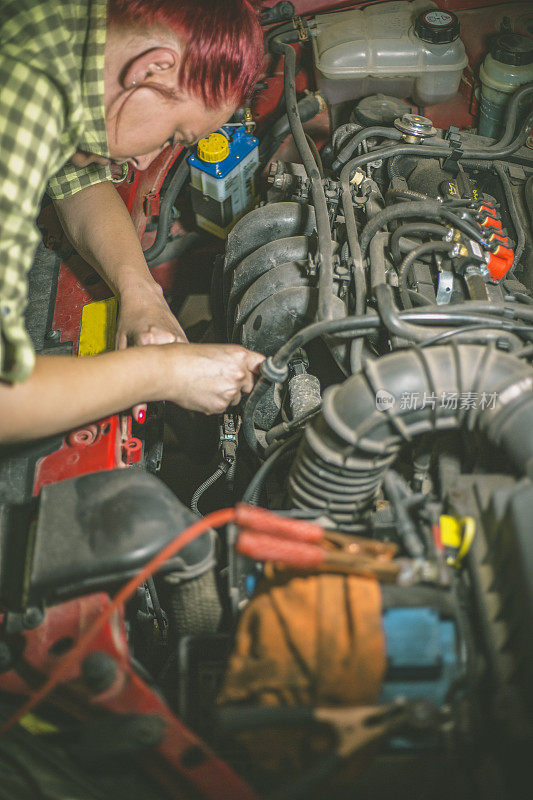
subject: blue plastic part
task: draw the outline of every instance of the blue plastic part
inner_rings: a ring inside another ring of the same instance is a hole
[[[255,591],[257,584],[257,576],[251,573],[246,575],[246,593],[247,597],[251,597]]]
[[[229,154],[222,162],[210,163],[202,161],[197,155],[193,154],[188,159],[190,165],[208,174],[212,177],[219,179],[223,179],[234,169],[241,164],[244,159],[258,146],[258,139],[246,133],[245,127],[242,125],[235,126],[231,125],[226,125],[219,130],[229,139]]]
[[[423,697],[438,706],[442,705],[451,686],[461,673],[456,627],[453,621],[442,619],[438,611],[429,607],[418,608],[398,608],[387,610],[383,618],[383,625],[386,639],[387,671],[380,702],[387,703],[400,696],[410,699]]]

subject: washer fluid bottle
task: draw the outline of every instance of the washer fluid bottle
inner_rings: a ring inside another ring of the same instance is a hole
[[[191,177],[191,194],[192,204],[198,226],[221,238],[225,238],[237,221],[256,205],[259,199],[256,192],[255,181],[259,162],[258,139],[246,132],[244,125],[236,125],[228,124],[216,132],[198,142],[196,154],[192,154],[189,158]]]

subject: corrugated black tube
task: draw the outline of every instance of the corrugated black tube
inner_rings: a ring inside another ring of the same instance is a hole
[[[484,435],[491,446],[504,451],[519,476],[531,475],[533,468],[533,368],[522,360],[491,347],[464,344],[399,351],[365,364],[362,372],[325,391],[322,411],[307,427],[290,475],[289,491],[292,502],[298,507],[322,509],[340,522],[352,519],[373,500],[382,482],[384,473],[394,460],[401,445],[423,434],[461,428],[468,433],[475,430]],[[477,403],[461,409],[461,403],[438,403],[442,395],[459,398],[466,393],[487,399],[484,407]],[[425,403],[402,402],[406,393],[421,398],[431,398]],[[317,495],[309,488],[314,481],[318,481],[322,491]]]

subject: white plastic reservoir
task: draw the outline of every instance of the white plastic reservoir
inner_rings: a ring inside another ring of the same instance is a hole
[[[355,99],[379,92],[398,97],[409,97],[420,106],[446,101],[453,97],[458,90],[461,74],[468,61],[463,44],[459,36],[459,22],[455,14],[438,8],[435,3],[424,0],[379,3],[360,10],[349,10],[316,16],[310,23],[318,85],[330,104]]]

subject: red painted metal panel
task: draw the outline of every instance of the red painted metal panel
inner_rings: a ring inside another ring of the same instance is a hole
[[[112,661],[116,671],[112,684],[100,694],[91,694],[81,679],[82,662],[75,663],[67,675],[61,691],[50,696],[49,700],[79,720],[90,720],[103,710],[115,714],[138,714],[155,715],[165,722],[161,743],[138,757],[143,766],[169,793],[171,798],[183,798],[190,795],[183,790],[184,782],[194,790],[194,796],[208,800],[258,800],[254,791],[243,781],[194,734],[175,717],[161,698],[140,679],[133,669],[130,660],[123,613],[117,611],[92,641],[91,653],[106,654]],[[24,662],[33,674],[37,672],[44,677],[51,673],[65,653],[65,648],[72,649],[110,603],[107,594],[99,593],[69,601],[46,610],[43,622],[36,629],[24,632]],[[26,696],[32,689],[15,669],[0,674],[0,690]],[[194,759],[186,757],[192,752],[196,755]]]

